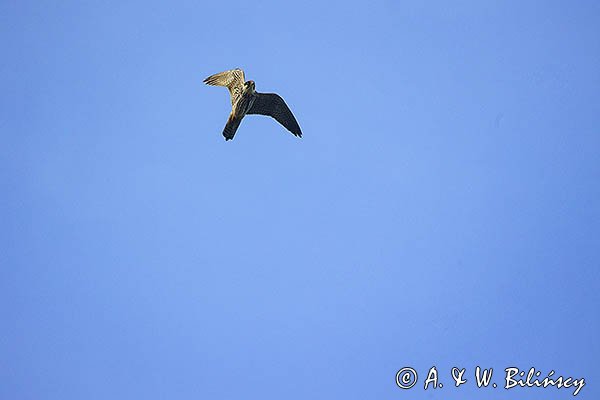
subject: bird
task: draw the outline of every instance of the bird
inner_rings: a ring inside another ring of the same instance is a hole
[[[272,117],[282,125],[295,136],[301,138],[302,136],[302,131],[295,117],[281,96],[274,93],[260,93],[255,91],[255,82],[251,80],[245,82],[245,74],[241,68],[234,69],[214,74],[206,78],[203,82],[208,85],[219,86],[224,86],[228,88],[230,95],[232,109],[222,133],[225,138],[225,141],[232,140],[244,116],[251,114],[258,114]]]

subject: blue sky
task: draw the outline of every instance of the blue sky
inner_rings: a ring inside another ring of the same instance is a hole
[[[459,388],[450,387],[449,368],[494,367],[500,385],[504,368],[512,366],[586,379],[579,398],[598,398],[600,251],[600,3],[592,1],[506,2],[226,2],[1,2],[0,37],[2,43],[0,145],[0,310],[3,330],[0,343],[0,398],[15,399],[197,398],[330,399],[475,398],[496,399],[571,398],[572,389],[476,389],[472,381]],[[259,91],[280,93],[292,109],[305,135],[299,140],[266,116],[246,117],[232,143],[220,136],[230,108],[226,89],[202,85],[205,76],[237,66],[244,69]],[[406,392],[394,385],[396,371],[410,365],[420,373],[418,386]],[[439,369],[443,389],[423,391],[423,377],[433,364]]]

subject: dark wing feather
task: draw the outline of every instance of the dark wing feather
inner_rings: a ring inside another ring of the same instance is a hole
[[[271,116],[292,133],[296,136],[301,137],[302,133],[299,125],[291,111],[283,99],[279,95],[272,93],[256,93],[256,97],[252,106],[246,114],[257,114]]]
[[[230,93],[232,106],[233,105],[242,92],[244,87],[245,80],[244,71],[238,68],[231,70],[222,72],[212,75],[203,80],[205,84],[219,86],[224,86],[228,88]]]

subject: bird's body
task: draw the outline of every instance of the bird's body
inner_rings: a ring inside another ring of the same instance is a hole
[[[232,104],[232,112],[233,114],[242,118],[246,115],[251,108],[253,104],[256,97],[256,93],[254,87],[254,83],[251,81],[248,82],[251,84],[245,83],[245,84],[240,96],[234,104]]]
[[[232,109],[223,132],[226,141],[233,138],[243,118],[248,114],[258,114],[270,116],[274,118],[294,135],[298,137],[302,136],[301,130],[295,118],[289,108],[284,101],[279,95],[272,93],[259,93],[255,91],[255,85],[254,81],[245,81],[244,72],[240,69],[235,69],[211,75],[203,81],[209,85],[225,86],[229,89],[232,105]]]

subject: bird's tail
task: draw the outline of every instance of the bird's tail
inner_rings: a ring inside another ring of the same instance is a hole
[[[232,112],[229,116],[228,120],[223,131],[223,137],[224,135],[226,141],[231,140],[233,139],[236,132],[240,124],[243,117],[235,117],[233,113]]]

